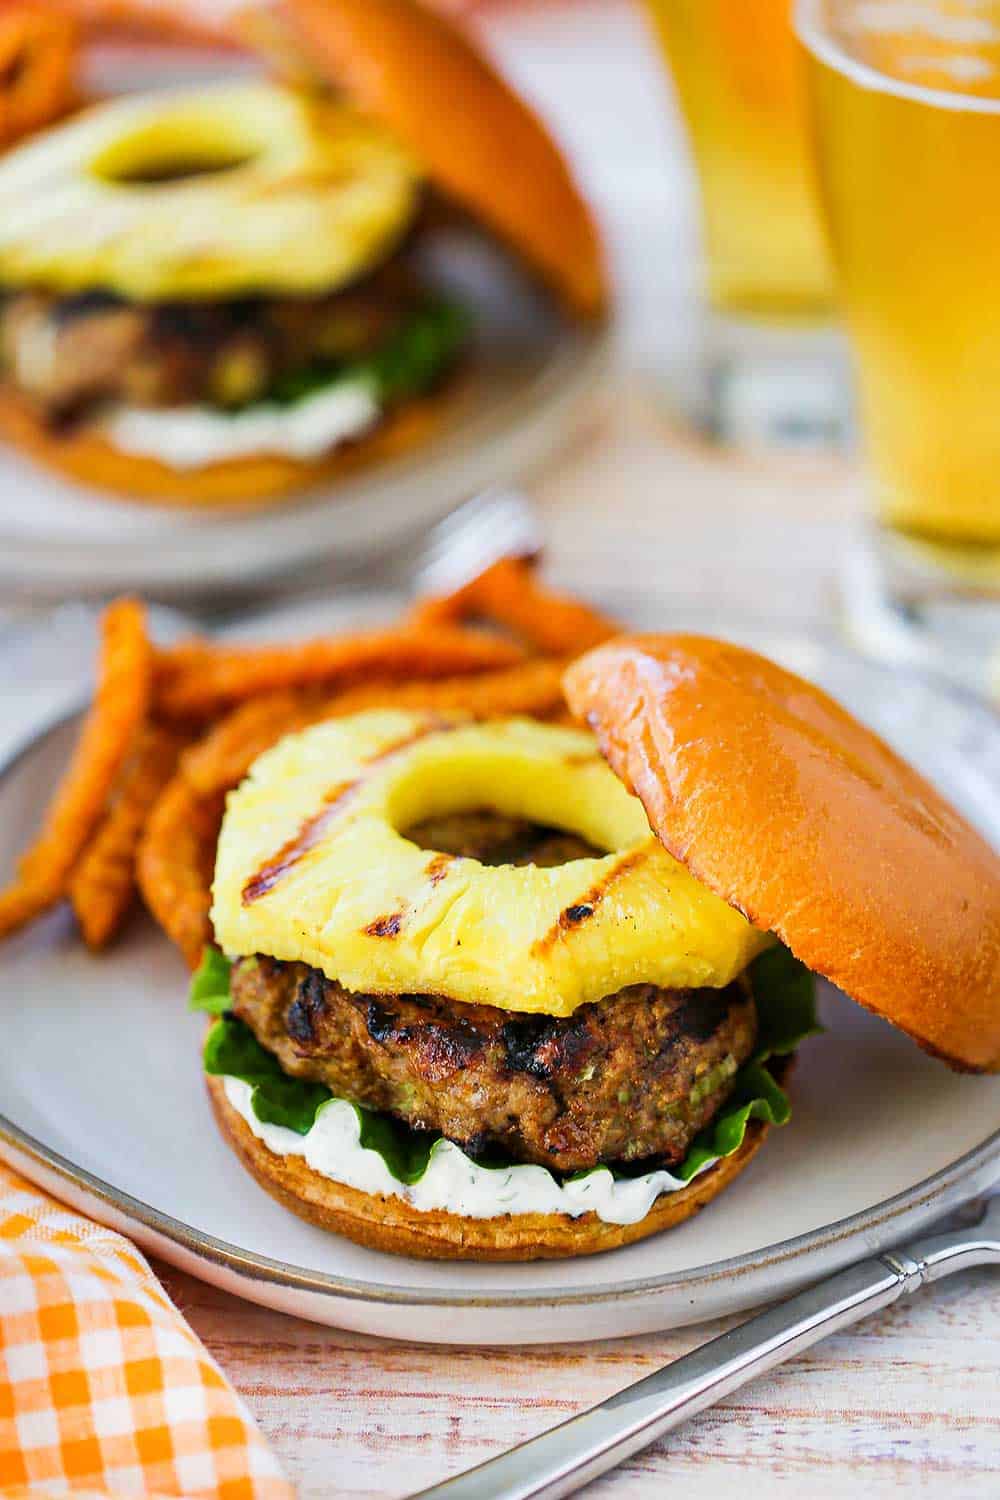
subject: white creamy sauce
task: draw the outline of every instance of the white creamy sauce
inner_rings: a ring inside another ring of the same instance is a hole
[[[358,1116],[350,1104],[336,1098],[320,1107],[310,1131],[303,1136],[285,1127],[259,1121],[252,1108],[252,1086],[228,1075],[223,1081],[227,1099],[258,1139],[276,1155],[299,1155],[316,1172],[339,1183],[372,1194],[397,1196],[421,1211],[441,1210],[472,1218],[486,1219],[510,1214],[561,1213],[576,1217],[592,1211],[606,1223],[632,1224],[644,1219],[659,1196],[688,1185],[663,1169],[631,1179],[617,1179],[604,1167],[576,1180],[560,1183],[542,1166],[520,1165],[507,1168],[486,1168],[475,1163],[455,1144],[442,1140],[435,1145],[423,1178],[409,1186],[393,1176],[379,1152],[361,1146]]]
[[[102,432],[119,450],[136,455],[156,458],[177,469],[198,468],[210,463],[269,454],[305,461],[317,458],[339,443],[364,433],[380,417],[380,406],[372,381],[361,378],[341,381],[287,406],[263,402],[232,414],[199,405],[164,408],[118,407],[103,423]]]

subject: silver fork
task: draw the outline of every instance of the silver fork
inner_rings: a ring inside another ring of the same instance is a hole
[[[307,630],[323,629],[322,612],[327,604],[335,613],[342,629],[345,600],[357,611],[360,624],[366,624],[369,603],[384,611],[386,598],[449,593],[504,556],[535,556],[542,548],[542,531],[531,501],[520,489],[497,486],[477,494],[421,536],[412,538],[374,562],[331,575],[328,564],[319,562],[306,579],[300,576],[293,592],[279,587],[263,595],[258,591],[243,601],[228,598],[221,610],[208,600],[200,610],[187,606],[188,617],[222,630],[236,624],[244,637],[283,619],[287,630],[295,631],[301,621]]]
[[[413,1500],[553,1500],[573,1493],[741,1386],[835,1332],[951,1274],[981,1265],[1000,1266],[1000,1195],[988,1202],[976,1225],[931,1235],[902,1248],[865,1260],[767,1310],[548,1432],[445,1482],[420,1492]]]
[[[433,595],[450,593],[501,558],[535,556],[542,548],[542,533],[538,519],[529,499],[523,492],[512,488],[496,487],[483,492],[468,501],[434,527],[428,535],[416,561],[407,571],[407,584],[414,592]]]

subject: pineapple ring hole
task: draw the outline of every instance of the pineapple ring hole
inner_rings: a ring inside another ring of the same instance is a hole
[[[481,864],[491,867],[534,865],[551,868],[584,858],[600,858],[609,851],[599,848],[576,832],[547,823],[543,824],[524,818],[509,817],[491,806],[453,812],[436,818],[425,819],[399,830],[403,837],[426,851],[455,857],[474,858]]]
[[[188,122],[183,145],[179,146],[173,120],[169,117],[154,120],[117,138],[90,162],[90,172],[108,184],[136,187],[182,183],[190,179],[229,173],[249,166],[259,159],[262,149],[261,142],[249,140],[238,131],[212,129],[214,122]]]
[[[382,816],[398,836],[432,853],[457,854],[491,866],[536,863],[559,865],[619,854],[648,841],[651,833],[643,810],[594,751],[590,753],[574,738],[567,755],[557,739],[548,754],[537,754],[537,730],[526,748],[522,741],[525,729],[514,720],[507,726],[434,736],[413,749],[384,782],[378,800]],[[531,859],[533,846],[548,845],[547,858]]]
[[[253,155],[235,156],[214,160],[190,157],[138,165],[129,167],[114,176],[105,175],[106,180],[127,185],[144,185],[181,182],[193,178],[227,172],[249,165],[254,159]]]

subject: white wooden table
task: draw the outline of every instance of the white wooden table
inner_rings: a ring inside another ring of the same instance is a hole
[[[588,1493],[621,1499],[675,1492],[696,1500],[748,1490],[774,1500],[846,1500],[928,1494],[960,1500],[1000,1495],[1000,1281],[983,1274],[955,1278],[833,1340],[746,1390],[596,1485]],[[389,1344],[308,1325],[236,1301],[164,1267],[165,1283],[252,1407],[303,1497],[403,1496],[543,1429],[687,1350],[719,1330],[720,1324],[626,1341],[522,1350],[443,1349]],[[677,605],[766,613],[796,624],[830,615],[836,566],[857,489],[844,465],[801,460],[767,464],[712,454],[675,428],[632,379],[616,396],[541,488],[550,540],[549,571],[557,581],[621,606],[633,591],[659,596],[665,625]],[[623,307],[623,347],[633,367],[656,356],[675,371],[690,356],[693,221],[688,177],[664,85],[646,50],[638,17],[623,0],[557,1],[545,11],[506,5],[487,24],[504,61],[545,107],[575,155],[607,222]]]
[[[781,1500],[886,1500],[912,1496],[939,1496],[951,1500],[994,1500],[1000,1472],[1000,1412],[997,1398],[1000,1339],[1000,1279],[973,1272],[895,1307],[758,1382],[587,1489],[593,1500],[646,1500],[669,1493],[700,1500],[745,1493]],[[314,1326],[238,1302],[178,1273],[163,1271],[165,1283],[246,1398],[304,1500],[404,1496],[546,1428],[695,1346],[723,1324],[622,1341],[513,1350],[446,1349],[390,1344]]]

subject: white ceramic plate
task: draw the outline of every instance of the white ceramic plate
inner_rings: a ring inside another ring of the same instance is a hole
[[[39,467],[11,447],[0,447],[0,590],[15,595],[89,596],[135,588],[161,597],[214,596],[231,589],[248,590],[325,561],[342,567],[394,549],[483,487],[529,477],[572,432],[583,400],[597,388],[608,359],[608,332],[569,324],[504,255],[476,235],[453,232],[437,236],[428,263],[429,280],[458,292],[475,317],[474,349],[443,403],[439,427],[411,452],[375,463],[350,476],[326,481],[293,500],[264,508],[207,512],[142,504],[76,486]]]
[[[733,1187],[696,1219],[660,1237],[595,1258],[526,1266],[440,1265],[400,1259],[365,1250],[311,1228],[277,1206],[248,1177],[217,1135],[203,1092],[198,1055],[202,1022],[183,1009],[187,974],[164,940],[143,922],[105,958],[85,955],[65,915],[58,914],[2,949],[4,1045],[0,1053],[0,1151],[30,1177],[179,1266],[247,1298],[322,1322],[395,1338],[468,1343],[526,1343],[623,1335],[695,1321],[779,1296],[873,1250],[896,1243],[1000,1178],[1000,1078],[956,1077],[897,1033],[830,990],[821,997],[828,1033],[804,1045],[792,1084],[795,1114]],[[817,638],[777,638],[759,629],[727,625],[725,633],[747,639],[820,681],[918,763],[1000,847],[1000,731],[990,710],[941,686],[863,663]],[[0,778],[0,847],[9,852],[22,843],[67,751],[69,725],[33,739]]]

